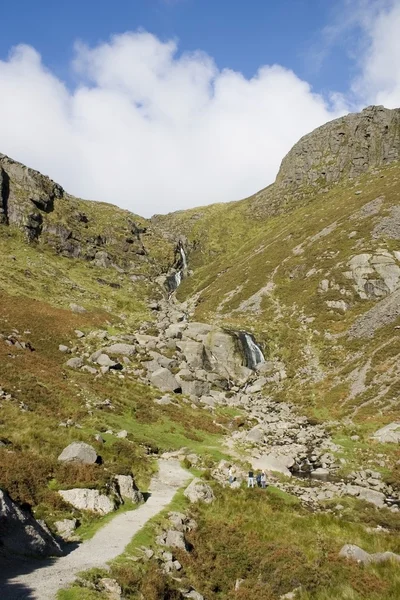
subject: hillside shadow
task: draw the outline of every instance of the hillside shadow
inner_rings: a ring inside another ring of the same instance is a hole
[[[58,560],[76,549],[80,545],[74,542],[63,545],[63,553],[61,557],[37,558],[25,556],[19,556],[8,554],[4,548],[0,552],[0,600],[37,600],[37,596],[35,596],[33,590],[29,588],[26,584],[13,580],[33,572],[52,565]]]

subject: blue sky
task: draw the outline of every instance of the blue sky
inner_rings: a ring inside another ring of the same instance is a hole
[[[180,51],[203,50],[213,57],[220,68],[232,68],[251,78],[261,65],[277,63],[293,70],[301,77],[311,82],[316,91],[331,89],[343,91],[348,87],[353,65],[343,48],[337,47],[326,56],[323,64],[319,65],[314,53],[319,51],[323,43],[323,29],[337,18],[340,1],[332,8],[333,3],[328,0],[116,0],[71,0],[67,2],[21,0],[9,3],[2,15],[2,34],[0,38],[0,56],[5,59],[12,46],[22,43],[32,45],[41,53],[44,63],[72,85],[68,65],[73,53],[73,45],[76,40],[82,40],[90,46],[108,39],[110,35],[143,28],[163,39],[178,38]]]
[[[236,200],[255,192],[274,181],[281,159],[301,136],[334,118],[374,103],[392,108],[400,105],[400,0],[144,0],[71,0],[67,2],[19,0],[2,9],[0,50],[0,151],[51,176],[74,195],[115,203],[145,216],[209,203]]]

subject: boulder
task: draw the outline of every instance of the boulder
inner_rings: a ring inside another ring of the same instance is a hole
[[[63,539],[67,541],[71,541],[75,539],[74,533],[78,523],[77,519],[62,519],[64,520],[54,522],[54,525],[58,533]]]
[[[86,464],[93,464],[97,462],[98,458],[96,450],[90,445],[83,442],[73,442],[63,450],[61,454],[59,455],[58,460],[62,462],[76,462]]]
[[[208,504],[213,502],[215,498],[212,488],[206,483],[199,479],[194,479],[189,485],[184,492],[184,496],[188,498],[191,503],[202,501]]]
[[[59,556],[63,553],[58,543],[52,535],[45,524],[36,520],[26,511],[21,508],[15,503],[11,499],[3,490],[0,490],[0,546],[7,551],[26,555],[46,557],[49,556]]]
[[[97,490],[80,488],[65,490],[60,490],[58,493],[64,500],[79,510],[85,510],[104,515],[109,513],[115,510],[115,501]]]
[[[69,305],[72,312],[77,313],[85,313],[86,311],[87,310],[83,307],[74,303],[70,303],[70,305]]]
[[[103,349],[103,352],[112,356],[116,355],[130,357],[128,356],[133,356],[136,352],[136,348],[134,345],[125,343],[115,343]]]
[[[114,479],[117,485],[118,492],[121,497],[128,499],[136,503],[143,502],[143,495],[137,488],[131,475],[116,475]]]
[[[372,437],[376,440],[382,443],[400,443],[400,423],[395,422],[385,426],[377,431],[375,433]]]
[[[255,427],[254,427],[248,432],[246,436],[246,440],[249,441],[256,443],[260,443],[264,441],[264,437],[265,435],[263,431],[259,428],[257,426]]]
[[[361,488],[358,496],[359,498],[375,505],[376,507],[381,508],[385,505],[385,496],[383,493],[365,488]]]
[[[122,589],[116,580],[109,578],[102,578],[98,581],[103,590],[106,592],[108,600],[120,600],[122,597]]]
[[[190,396],[194,396],[198,397],[205,396],[209,393],[211,386],[208,382],[196,380],[190,381],[181,380],[181,389],[183,394]]]
[[[103,366],[111,368],[116,366],[118,364],[110,358],[107,354],[103,353],[102,353],[97,357],[96,362],[101,366]]]
[[[318,468],[311,472],[311,477],[316,479],[323,480],[327,480],[330,474],[329,470],[321,467],[322,468]]]
[[[273,471],[281,473],[290,477],[291,473],[289,469],[294,465],[295,461],[292,457],[275,453],[271,453],[263,455],[259,458],[252,461],[252,465],[254,469],[258,470],[262,470]]]
[[[68,346],[60,344],[59,346],[59,350],[60,352],[69,354],[71,351],[71,350]]]
[[[72,368],[77,369],[81,368],[84,364],[84,362],[82,358],[78,357],[74,357],[74,358],[69,359],[66,364],[68,367]]]
[[[165,544],[170,547],[178,548],[187,551],[187,546],[186,541],[184,535],[182,531],[172,530],[168,530],[166,536]]]
[[[162,367],[153,373],[150,378],[151,383],[162,391],[166,392],[170,391],[175,392],[179,391],[181,388],[174,375],[167,369]]]

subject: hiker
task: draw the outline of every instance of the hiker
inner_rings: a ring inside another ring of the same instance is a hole
[[[261,486],[264,490],[266,488],[267,480],[266,474],[265,471],[262,471],[261,476]]]
[[[257,473],[256,478],[257,487],[261,487],[261,473]]]
[[[255,482],[254,473],[251,469],[248,473],[248,483],[247,487],[250,488],[250,487],[253,488],[255,487]]]
[[[231,464],[229,467],[228,474],[229,484],[232,484],[234,481],[234,470]]]

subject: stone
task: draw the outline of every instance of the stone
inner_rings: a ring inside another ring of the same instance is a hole
[[[376,491],[365,488],[362,488],[359,493],[358,497],[363,500],[370,503],[375,505],[376,507],[381,508],[385,505],[385,495],[381,492]]]
[[[191,503],[199,502],[204,502],[208,504],[213,502],[215,498],[212,488],[201,480],[199,479],[194,479],[184,491],[184,496],[188,498]]]
[[[265,434],[261,429],[256,426],[249,431],[246,436],[246,440],[256,443],[260,443],[264,441],[264,438]]]
[[[164,392],[170,392],[168,391],[176,392],[182,389],[180,385],[173,374],[167,369],[162,367],[156,371],[150,376],[150,380],[153,385],[157,387]]]
[[[315,479],[323,480],[327,480],[330,474],[329,470],[325,468],[318,468],[311,472],[311,477]]]
[[[115,435],[119,438],[122,439],[126,439],[128,436],[128,432],[125,430],[121,430]]]
[[[95,512],[95,513],[104,515],[114,511],[115,509],[115,501],[97,490],[81,488],[74,488],[76,489],[64,490],[59,490],[59,495],[67,502],[79,510],[85,510]]]
[[[183,394],[190,396],[194,396],[198,398],[202,396],[206,396],[209,392],[211,388],[210,382],[196,380],[190,381],[181,380],[181,389]]]
[[[383,427],[377,431],[375,433],[372,437],[376,440],[382,443],[400,443],[400,423],[394,422]]]
[[[194,590],[192,590],[188,593],[184,593],[182,597],[187,598],[191,600],[204,600],[204,597],[198,592]]]
[[[392,560],[396,562],[400,562],[400,555],[392,552],[387,552],[371,554],[368,553],[361,548],[356,545],[346,544],[341,549],[338,556],[353,560],[363,564],[380,563],[388,560]]]
[[[84,338],[85,336],[84,332],[83,332],[80,330],[75,330],[75,334],[78,339]]]
[[[168,395],[165,395],[160,398],[154,400],[155,403],[162,406],[172,404],[172,400],[171,399]]]
[[[108,600],[120,600],[122,597],[122,589],[116,580],[109,578],[102,578],[98,581],[100,585],[107,594]]]
[[[65,448],[59,456],[58,459],[61,462],[76,462],[84,464],[93,464],[97,462],[98,458],[96,450],[91,446],[83,442],[73,442]]]
[[[97,357],[96,362],[101,366],[103,366],[111,368],[116,366],[118,364],[112,360],[107,354],[103,353],[102,353]]]
[[[74,357],[74,358],[69,359],[66,364],[69,367],[74,369],[78,369],[82,367],[84,364],[84,362],[82,358],[78,357]]]
[[[133,477],[129,475],[116,475],[114,479],[117,485],[118,490],[120,497],[128,499],[135,503],[144,502],[143,494],[139,491],[134,483]]]
[[[81,369],[82,371],[87,372],[94,375],[97,374],[97,369],[88,365],[84,365]]]
[[[71,353],[71,349],[68,346],[60,344],[59,347],[59,351],[63,353]]]
[[[133,356],[136,352],[136,348],[133,344],[121,343],[116,343],[111,345],[104,348],[103,352],[112,356],[116,355],[121,356],[128,357]]]
[[[174,530],[168,530],[167,533],[165,542],[167,546],[172,547],[178,548],[187,551],[187,546],[185,538],[183,532]]]
[[[38,521],[28,512],[19,507],[4,491],[0,489],[0,544],[7,552],[40,557],[61,556],[62,552],[58,543],[52,535],[45,523]]]
[[[281,473],[290,477],[292,475],[289,469],[296,463],[293,457],[281,454],[275,453],[269,453],[263,455],[259,458],[252,461],[252,465],[254,469],[259,470],[275,471]]]
[[[70,303],[70,305],[69,305],[72,312],[77,313],[83,313],[87,312],[85,308],[81,306],[74,303]]]
[[[78,523],[77,519],[62,519],[64,520],[54,522],[54,525],[58,533],[64,540],[69,541],[76,539],[74,533]]]

